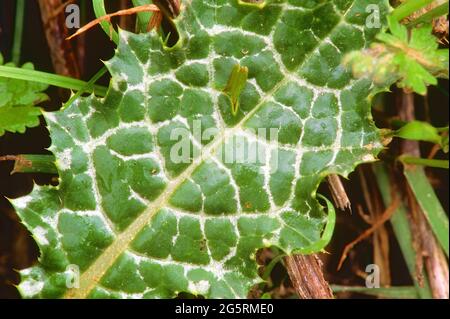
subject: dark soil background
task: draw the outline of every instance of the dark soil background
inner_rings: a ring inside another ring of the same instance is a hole
[[[55,176],[39,174],[11,174],[13,162],[0,162],[0,298],[20,298],[15,285],[20,281],[16,270],[29,267],[37,261],[39,253],[33,240],[18,219],[7,198],[16,198],[30,193],[34,184],[55,184]],[[353,212],[338,212],[338,218],[334,237],[327,254],[320,255],[325,265],[325,274],[330,283],[349,285],[364,285],[364,280],[361,275],[367,265],[373,262],[373,248],[370,238],[359,244],[353,249],[343,267],[340,271],[335,270],[344,246],[358,236],[361,232],[369,227],[356,212],[357,205],[365,206],[358,173],[354,173],[344,183],[352,204]],[[37,70],[54,72],[44,31],[37,1],[26,1],[26,11],[21,62],[32,62]],[[6,134],[0,138],[0,155],[29,154],[45,154],[50,144],[50,137],[43,120],[38,128],[28,129],[25,134]],[[107,60],[112,57],[114,46],[100,28],[97,27],[86,33],[86,54],[82,79],[87,80],[101,68],[102,64],[101,60]],[[421,98],[417,98],[417,118],[423,118],[429,113],[433,125],[444,126],[448,124],[448,81],[441,81],[439,87],[430,88],[428,112]],[[14,24],[15,0],[2,0],[0,6],[0,50],[6,61],[10,60]],[[390,235],[390,266],[393,285],[411,285],[411,279],[389,225],[387,222],[387,229]],[[448,170],[430,170],[428,172],[444,207],[448,210]],[[41,106],[48,111],[58,110],[67,97],[67,93],[51,87],[48,92],[51,98],[50,102],[46,102]],[[274,271],[273,278],[274,284],[285,281],[289,287],[286,272],[279,264]],[[324,183],[318,191],[331,199],[327,185]],[[393,114],[395,114],[395,93],[385,103],[392,106]],[[87,21],[94,19],[92,9],[88,8]],[[364,297],[356,294],[345,294],[340,297]],[[370,176],[368,165],[360,169]],[[379,127],[386,127],[382,117],[379,121]],[[104,78],[99,82],[104,85],[108,85],[108,79]],[[394,142],[390,147],[396,147]],[[113,7],[108,11],[113,12]]]

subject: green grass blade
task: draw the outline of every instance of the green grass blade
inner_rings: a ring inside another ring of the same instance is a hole
[[[449,161],[445,160],[429,159],[416,157],[403,155],[398,158],[402,163],[407,164],[419,165],[437,168],[440,168],[449,169]]]
[[[391,15],[394,18],[398,21],[399,21],[407,17],[413,13],[433,2],[435,0],[408,0],[399,6],[395,8]]]
[[[84,93],[91,91],[94,86],[94,85],[107,71],[107,70],[106,66],[103,66],[89,81],[84,88],[80,90],[70,97],[70,99],[64,104],[62,110],[70,105],[78,98]]]
[[[106,21],[101,21],[100,24],[105,33],[109,36],[116,45],[119,43],[119,36],[110,23]],[[93,6],[96,17],[99,18],[107,15],[107,12],[106,12],[104,0],[93,0]]]
[[[411,287],[407,286],[403,287],[387,287],[375,288],[357,287],[351,286],[331,285],[331,289],[332,289],[334,293],[341,292],[353,292],[360,293],[368,295],[391,299],[417,299],[418,295],[415,287]]]
[[[23,26],[24,22],[25,4],[25,0],[17,0],[16,5],[15,27],[14,28],[14,38],[12,52],[12,61],[17,67],[20,63],[21,50],[22,44]]]
[[[0,77],[4,77],[17,79],[34,82],[37,82],[77,91],[84,89],[88,84],[84,81],[80,80],[58,75],[48,73],[39,71],[5,66],[0,66]],[[95,86],[90,87],[85,91],[89,93],[94,93],[101,96],[105,96],[106,94],[107,88],[100,86],[95,85]]]
[[[404,166],[404,173],[409,184],[433,231],[437,239],[447,256],[449,256],[449,225],[448,218],[427,177],[422,167],[414,166]]]
[[[420,298],[427,299],[433,298],[430,290],[428,280],[425,274],[423,281],[424,285],[422,288],[417,280],[416,263],[416,252],[412,244],[413,240],[412,234],[406,210],[402,203],[401,203],[391,218],[390,222],[406,263],[408,269],[414,283],[414,285]],[[377,162],[373,167],[377,181],[385,206],[387,206],[392,202],[391,193],[391,182],[387,170],[383,164]]]
[[[427,23],[438,17],[448,14],[449,10],[449,3],[447,0],[446,2],[431,10],[422,15],[415,20],[411,22],[406,26],[410,27],[413,27],[421,23]]]

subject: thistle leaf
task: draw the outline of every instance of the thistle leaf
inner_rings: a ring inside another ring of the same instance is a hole
[[[181,41],[168,50],[156,33],[135,35],[121,30],[117,55],[106,64],[113,78],[106,98],[80,98],[61,112],[45,114],[52,140],[51,150],[55,155],[60,177],[59,187],[36,187],[30,195],[12,201],[22,220],[34,236],[41,252],[39,264],[21,272],[22,280],[19,289],[24,297],[109,298],[172,298],[182,291],[211,298],[245,298],[252,286],[262,281],[255,258],[258,249],[275,245],[287,254],[316,252],[323,249],[331,234],[333,219],[322,235],[329,218],[316,197],[316,189],[325,176],[332,173],[347,176],[358,163],[374,161],[382,146],[379,131],[374,125],[370,112],[372,84],[368,79],[354,80],[339,62],[345,53],[368,46],[378,30],[365,28],[366,8],[368,4],[378,4],[384,16],[388,6],[387,1],[367,0],[343,1],[267,1],[262,5],[248,5],[241,1],[193,0],[183,2],[180,16],[174,21]],[[233,116],[230,98],[224,91],[232,69],[235,64],[248,68],[248,78],[239,95],[239,111]],[[186,146],[178,143],[187,135],[187,160],[178,157]],[[257,134],[263,129],[276,131],[277,136]],[[247,155],[256,149],[255,157],[233,158],[233,155]]]

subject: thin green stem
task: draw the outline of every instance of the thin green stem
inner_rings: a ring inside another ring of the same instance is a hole
[[[270,276],[273,269],[286,255],[286,254],[281,253],[278,255],[270,261],[270,262],[266,267],[262,276],[262,277],[264,280],[268,280],[269,276]]]
[[[370,288],[354,286],[331,285],[333,292],[353,292],[385,298],[402,299],[417,299],[418,297],[415,287],[403,286],[405,287],[390,287]]]
[[[21,50],[22,44],[23,26],[24,22],[25,4],[25,0],[17,0],[15,21],[14,38],[12,52],[12,62],[18,66],[20,62]]]
[[[328,245],[331,240],[333,234],[336,221],[336,214],[335,209],[333,205],[327,198],[322,195],[318,194],[318,197],[322,199],[326,202],[327,206],[327,222],[323,231],[320,239],[312,244],[301,249],[295,251],[295,253],[304,254],[310,254],[315,252],[322,251]]]
[[[107,70],[106,66],[103,66],[87,83],[82,89],[78,91],[73,95],[70,98],[63,106],[62,109],[64,109],[70,105],[78,98],[84,93],[92,91],[93,88],[95,83],[107,72]]]
[[[4,77],[11,78],[28,81],[43,83],[59,87],[78,91],[82,90],[89,84],[84,81],[63,76],[48,73],[34,70],[29,70],[20,68],[4,66],[0,66],[0,77]],[[106,96],[107,88],[100,86],[95,85],[95,86],[90,87],[85,91],[89,93],[94,93],[101,96]]]
[[[419,165],[437,168],[440,168],[449,169],[449,161],[445,160],[429,159],[416,157],[403,155],[398,158],[402,163],[406,164]]]
[[[420,9],[433,2],[435,0],[408,0],[396,8],[394,10],[390,15],[398,21],[399,21],[407,17]]]

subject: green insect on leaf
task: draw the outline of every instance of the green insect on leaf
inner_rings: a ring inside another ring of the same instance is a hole
[[[239,108],[239,98],[247,83],[248,75],[248,67],[243,67],[238,64],[236,64],[233,68],[230,75],[227,85],[223,91],[229,96],[231,103],[231,108],[233,116],[237,115]]]

